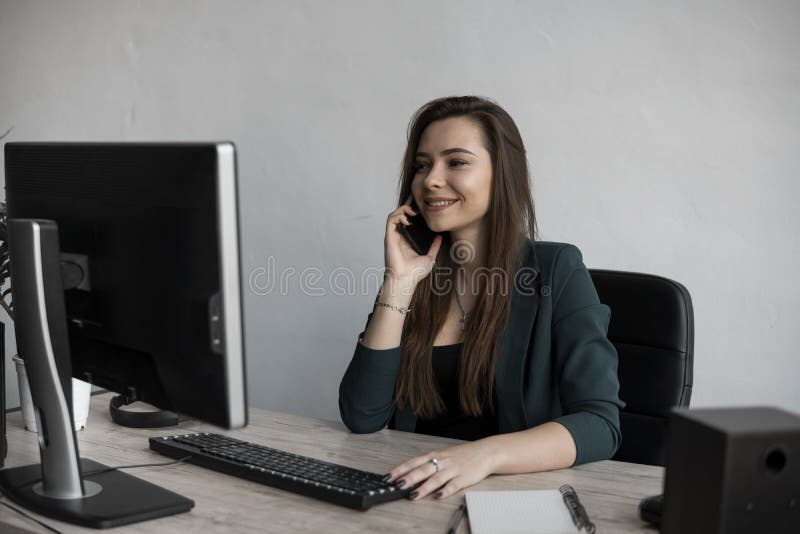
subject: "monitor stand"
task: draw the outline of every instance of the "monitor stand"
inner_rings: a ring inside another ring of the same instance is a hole
[[[48,517],[92,528],[109,528],[188,511],[195,505],[193,501],[156,485],[93,461],[79,458],[78,444],[72,421],[71,390],[71,366],[61,273],[57,225],[52,221],[21,219],[10,219],[8,223],[17,346],[20,356],[24,359],[36,417],[41,463],[0,470],[0,489],[9,499],[28,509]]]

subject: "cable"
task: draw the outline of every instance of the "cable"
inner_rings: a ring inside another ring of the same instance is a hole
[[[4,300],[0,300],[0,305],[6,312],[9,317],[13,320],[14,316],[14,314],[13,310],[8,303],[7,304]]]
[[[90,471],[85,473],[81,473],[82,478],[116,470],[144,467],[157,467],[168,466],[183,463],[192,457],[188,455],[180,459],[161,463],[137,464],[118,466],[112,467],[108,467],[94,471]],[[41,482],[42,478],[36,478],[18,486],[14,489],[19,489]]]
[[[174,465],[185,462],[191,458],[191,454],[184,457],[173,461],[160,463],[138,464],[121,466],[111,467],[85,473],[81,476],[85,477],[91,476],[115,470],[148,467],[158,467]]]
[[[109,467],[95,471],[91,471],[82,474],[82,478],[116,470],[146,467],[158,467],[174,465],[182,463],[190,459],[191,455],[168,462],[159,463],[137,464]],[[33,517],[22,510],[14,506],[0,500],[0,504],[7,507],[56,534],[61,534],[60,531]],[[36,479],[17,487],[17,489],[39,482],[42,479]],[[5,496],[1,491],[0,498]]]

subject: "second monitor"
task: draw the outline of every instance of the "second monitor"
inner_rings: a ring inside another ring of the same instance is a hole
[[[12,286],[18,349],[26,363],[40,434],[41,464],[0,471],[0,485],[12,499],[43,514],[91,526],[111,526],[187,510],[191,502],[165,492],[166,500],[146,499],[156,491],[117,471],[105,474],[105,486],[87,475],[87,461],[79,461],[77,443],[71,425],[70,389],[72,376],[169,410],[185,413],[226,428],[239,427],[247,423],[235,152],[232,143],[147,144],[135,143],[10,143],[5,146],[6,182]]]

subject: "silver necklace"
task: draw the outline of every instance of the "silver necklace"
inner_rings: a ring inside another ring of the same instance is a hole
[[[465,312],[462,306],[460,301],[458,287],[455,287],[455,293],[457,302],[461,315],[460,322],[462,331],[466,330],[465,329],[465,324],[467,319],[471,314],[471,312]],[[460,275],[460,270],[458,272]]]

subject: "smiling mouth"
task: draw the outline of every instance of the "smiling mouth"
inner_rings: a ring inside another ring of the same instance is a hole
[[[450,205],[458,201],[456,200],[443,200],[441,201],[426,201],[426,204],[431,207],[441,207]]]

